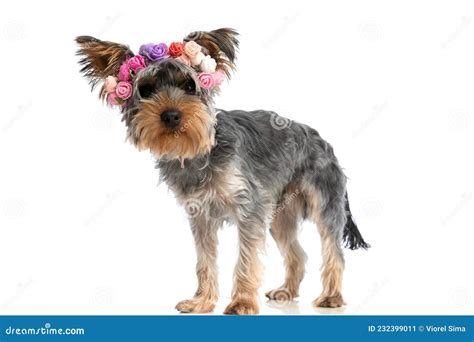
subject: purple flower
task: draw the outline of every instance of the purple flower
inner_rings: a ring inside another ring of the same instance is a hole
[[[147,56],[147,52],[150,48],[154,46],[156,44],[150,43],[149,43],[147,44],[141,45],[139,49],[139,54],[143,56]]]
[[[168,48],[166,44],[164,43],[159,43],[161,44],[154,45],[147,47],[145,52],[147,57],[152,61],[158,61],[169,57],[168,52]]]

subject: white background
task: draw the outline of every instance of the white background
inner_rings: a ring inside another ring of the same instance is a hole
[[[0,159],[0,314],[174,314],[174,304],[193,295],[195,288],[195,251],[185,215],[163,183],[157,187],[158,177],[151,156],[124,142],[125,129],[118,113],[101,105],[79,73],[73,38],[79,34],[129,44],[135,52],[142,43],[181,40],[189,31],[233,27],[242,34],[237,73],[215,101],[223,109],[269,109],[315,128],[332,144],[350,180],[348,185],[352,209],[363,235],[374,247],[368,251],[348,251],[343,293],[349,306],[336,310],[316,310],[310,306],[321,290],[319,278],[320,255],[319,238],[314,224],[304,223],[300,238],[310,260],[297,302],[282,306],[267,304],[263,293],[283,283],[283,263],[274,243],[268,235],[266,254],[262,257],[266,268],[261,294],[261,312],[265,314],[310,314],[333,313],[358,314],[474,314],[473,242],[473,173],[474,7],[472,2],[398,1],[345,1],[232,2],[188,1],[1,2],[0,15],[1,76]],[[235,227],[227,226],[220,232],[220,299],[216,312],[220,314],[230,298],[232,273],[237,251]]]

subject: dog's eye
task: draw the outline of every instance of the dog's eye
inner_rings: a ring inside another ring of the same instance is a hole
[[[194,81],[195,80],[189,79],[184,83],[183,88],[186,92],[190,94],[194,94],[196,90],[196,86]]]
[[[155,90],[155,86],[151,84],[143,84],[138,87],[138,91],[141,98],[145,99],[150,97],[154,92]]]

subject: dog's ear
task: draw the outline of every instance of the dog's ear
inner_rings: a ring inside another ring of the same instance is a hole
[[[238,34],[236,30],[229,28],[222,28],[216,30],[207,32],[203,31],[196,31],[189,34],[184,40],[185,42],[190,41],[194,41],[204,48],[204,52],[212,57],[217,62],[217,69],[223,70],[229,79],[231,72],[235,67],[236,54],[238,50],[239,42],[237,38]]]
[[[76,54],[83,57],[79,62],[83,66],[81,70],[85,77],[89,79],[92,89],[102,80],[108,76],[118,74],[120,66],[128,57],[132,57],[134,55],[128,46],[106,41],[102,41],[93,37],[87,36],[80,36],[75,39],[79,46],[79,49]]]

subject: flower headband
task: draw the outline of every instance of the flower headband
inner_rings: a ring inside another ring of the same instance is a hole
[[[118,76],[108,76],[105,80],[104,90],[108,105],[123,105],[133,95],[133,84],[135,77],[139,71],[145,68],[149,63],[166,59],[172,58],[186,65],[194,68],[198,73],[198,79],[200,87],[207,90],[211,90],[220,85],[226,76],[222,70],[216,70],[217,63],[211,56],[204,54],[200,45],[193,41],[185,42],[173,42],[168,47],[165,43],[155,44],[150,43],[141,46],[139,50],[139,54],[128,59],[120,65]]]

